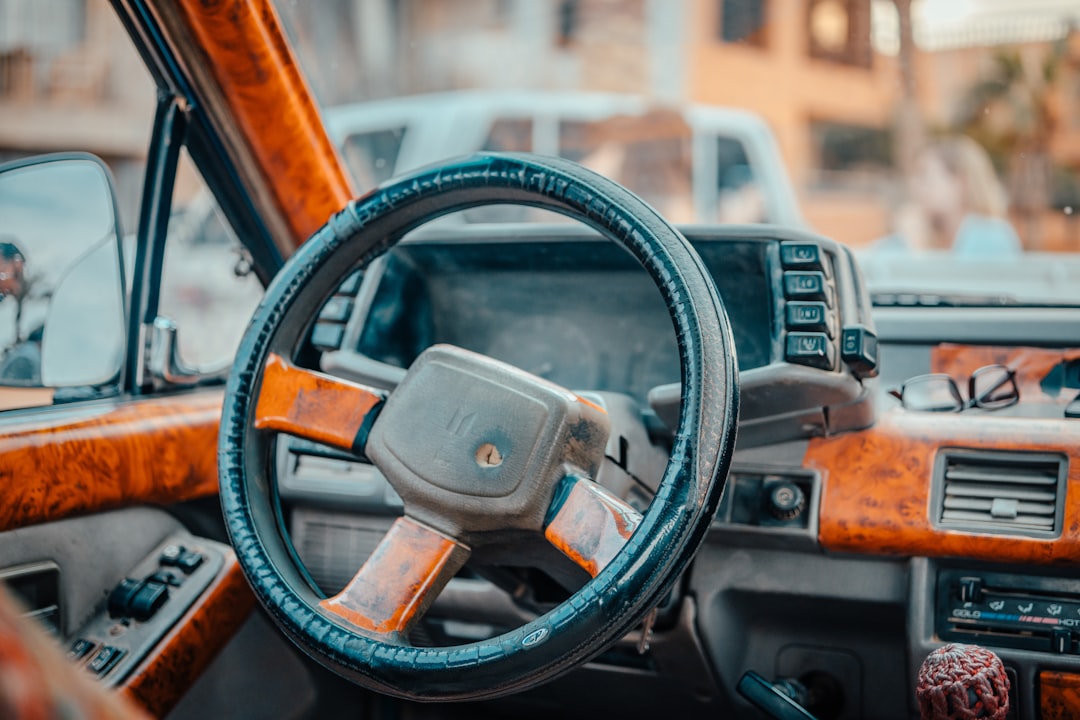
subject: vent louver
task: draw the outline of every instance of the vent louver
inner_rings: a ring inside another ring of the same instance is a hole
[[[936,515],[940,526],[974,531],[1041,536],[1053,536],[1059,534],[1067,467],[1065,458],[1057,455],[961,450],[942,450],[935,469],[937,496],[940,500]]]

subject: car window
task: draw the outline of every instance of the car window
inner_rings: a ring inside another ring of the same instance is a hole
[[[693,222],[691,129],[681,115],[675,111],[658,109],[639,116],[619,115],[594,121],[563,120],[559,127],[559,155],[568,158],[619,182],[651,204],[671,222]]]
[[[770,222],[814,231],[848,245],[860,255],[871,293],[877,297],[947,297],[966,303],[993,301],[1080,303],[1075,277],[1080,273],[1080,154],[1080,33],[1076,32],[1075,1],[805,0],[790,11],[770,0],[636,2],[423,0],[398,13],[364,12],[365,23],[342,23],[332,10],[316,11],[310,3],[275,2],[297,45],[298,56],[323,104],[362,107],[376,97],[380,111],[398,105],[415,113],[467,113],[502,118],[509,104],[526,109],[536,126],[534,149],[579,160],[625,184],[674,221]],[[426,153],[416,164],[482,149],[481,138],[435,122],[409,139]],[[630,132],[623,116],[640,116],[648,108],[667,108],[692,119],[692,173],[685,140],[651,121]],[[370,60],[363,73],[340,77],[359,46]],[[731,144],[711,137],[738,137],[747,150]],[[557,145],[548,124],[562,119]],[[388,38],[375,48],[372,37]]]
[[[248,256],[185,151],[181,158],[166,244],[159,303],[159,315],[169,318],[177,324],[180,358],[194,370],[210,371],[228,363],[234,354],[249,320],[263,293],[263,288],[251,268]]]
[[[717,213],[716,220],[723,223],[760,223],[766,220],[765,198],[759,184],[743,143],[737,139],[721,136],[716,138],[717,178]]]
[[[156,94],[154,83],[109,3],[60,2],[38,3],[23,2],[15,12],[0,13],[0,161],[56,150],[83,151],[103,158],[115,180],[116,200],[123,229],[124,259],[130,279],[146,165],[147,144],[153,123]],[[228,363],[262,290],[240,245],[185,152],[178,169],[167,238],[159,313],[177,322],[179,355],[190,369],[198,370]],[[101,283],[101,265],[109,258],[70,246],[31,247],[25,238],[5,242],[20,247],[28,288],[20,309],[14,299],[0,300],[0,353],[6,357],[10,373],[18,371],[32,380],[44,316],[59,305],[69,308],[51,336],[45,324],[45,356],[78,358],[85,354],[86,338],[101,339],[103,331],[91,332],[105,317],[94,305],[103,292],[85,290],[90,277]],[[371,176],[377,180],[391,175],[402,134],[389,132],[353,141]],[[5,408],[50,402],[52,397],[28,397],[0,403]],[[74,233],[62,232],[47,240],[51,243],[74,242]],[[97,363],[98,374],[117,375],[118,368]],[[11,214],[0,210],[0,236],[11,220]],[[118,271],[112,281],[117,294],[131,290],[121,286]],[[53,215],[64,216],[66,212],[58,197]],[[71,397],[77,390],[67,386],[57,398]],[[79,351],[62,352],[66,345],[83,343]],[[122,320],[117,327],[123,339],[127,332]],[[0,276],[12,273],[0,267]]]

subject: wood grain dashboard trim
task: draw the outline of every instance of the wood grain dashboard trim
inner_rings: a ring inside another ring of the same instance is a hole
[[[1080,563],[1080,426],[1073,421],[1002,416],[972,411],[961,414],[914,413],[897,410],[884,413],[877,425],[867,430],[810,441],[803,466],[819,471],[824,478],[819,523],[819,544],[829,551],[904,556],[947,557],[1038,564]],[[933,526],[930,516],[931,481],[936,456],[941,449],[954,447],[987,450],[1055,452],[1070,458],[1061,537],[1042,539],[941,529]]]
[[[120,687],[120,693],[156,717],[164,717],[194,683],[226,643],[232,638],[253,609],[255,600],[232,550],[226,552],[224,565],[208,588],[162,640],[152,654],[136,668]]]
[[[216,391],[180,396],[104,404],[98,403],[39,411],[23,419],[11,416],[0,421],[0,531],[137,504],[165,505],[216,494],[218,485],[216,457],[218,428],[223,393]]]
[[[1057,392],[1050,386],[1044,389],[1042,382],[1059,364],[1080,359],[1080,349],[1059,349],[1000,346],[974,346],[944,343],[931,348],[930,372],[947,374],[962,382],[977,369],[986,365],[1001,364],[1014,370],[1022,401],[1066,404],[1076,396],[1076,391],[1067,389]]]
[[[1040,720],[1069,720],[1080,716],[1080,674],[1055,671],[1040,671],[1039,676],[1039,698]]]

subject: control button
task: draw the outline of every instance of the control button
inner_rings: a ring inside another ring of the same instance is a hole
[[[164,548],[159,559],[159,564],[166,566],[175,566],[180,557],[186,552],[186,548],[180,545],[170,544]]]
[[[105,645],[93,657],[87,666],[91,671],[100,676],[108,672],[120,659],[126,652],[116,647]]]
[[[1066,628],[1054,627],[1051,633],[1051,651],[1058,654],[1070,653],[1072,648],[1072,632]]]
[[[791,301],[786,304],[786,326],[789,330],[802,331],[813,331],[826,332],[831,339],[833,333],[832,324],[828,308],[823,302]]]
[[[789,269],[826,271],[820,246],[816,243],[804,242],[789,242],[781,244],[780,252],[782,268]]]
[[[981,578],[977,577],[961,577],[959,580],[959,588],[960,600],[964,602],[981,603],[983,598],[983,582]]]
[[[831,302],[829,295],[829,289],[824,274],[820,272],[797,272],[785,272],[783,276],[785,295],[788,299]]]
[[[876,335],[868,329],[862,326],[851,326],[843,328],[841,343],[841,357],[857,375],[864,378],[873,377],[878,374],[878,352]]]
[[[769,492],[768,503],[770,513],[779,520],[791,520],[796,518],[802,513],[806,506],[806,495],[797,484],[784,480],[773,485]]]
[[[350,274],[338,289],[338,294],[347,295],[355,295],[358,291],[362,277],[362,270],[358,270]]]
[[[76,661],[81,660],[87,656],[97,645],[95,642],[82,638],[75,640],[69,649],[67,656],[70,660]]]
[[[158,570],[147,578],[147,582],[153,582],[176,587],[181,585],[184,577],[168,570]]]
[[[129,578],[127,578],[122,581],[110,592],[107,603],[107,609],[110,617],[115,618],[125,617],[129,614],[130,602],[142,584],[140,581]]]
[[[181,555],[176,564],[185,574],[189,574],[199,567],[205,558],[200,553],[194,552],[186,552]]]
[[[345,326],[341,324],[328,323],[324,322],[317,322],[314,327],[311,338],[312,344],[321,349],[327,349],[336,350],[340,348],[343,341]]]
[[[344,322],[349,318],[353,304],[351,298],[336,296],[331,298],[325,303],[318,316],[319,320],[334,322]]]
[[[168,598],[168,586],[153,582],[146,582],[136,592],[129,605],[129,615],[137,621],[145,621],[151,618],[164,604]]]
[[[835,352],[833,344],[824,333],[812,333],[792,332],[787,334],[786,347],[786,358],[789,363],[800,364],[827,370],[835,369]]]

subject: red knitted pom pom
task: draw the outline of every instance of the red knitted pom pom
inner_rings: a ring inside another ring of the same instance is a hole
[[[920,669],[916,692],[922,720],[973,720],[977,719],[1004,720],[1008,710],[1009,682],[1001,660],[991,651],[974,645],[948,644],[930,653]]]

